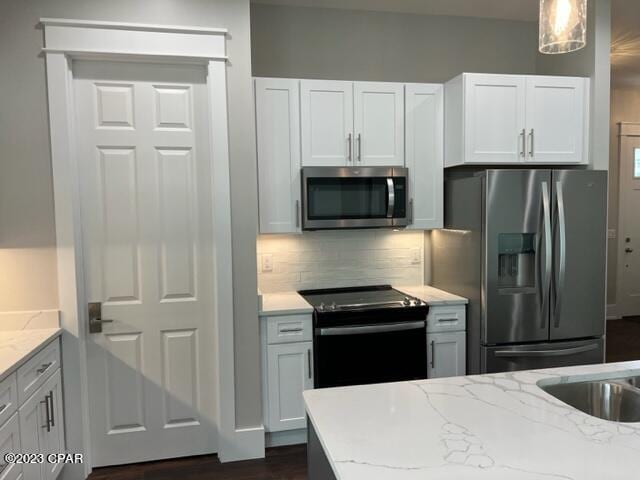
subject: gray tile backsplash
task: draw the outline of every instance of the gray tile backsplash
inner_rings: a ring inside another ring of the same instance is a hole
[[[258,267],[258,287],[264,293],[269,293],[314,288],[324,288],[391,283],[396,285],[423,284],[424,276],[424,232],[418,231],[352,230],[354,231],[332,231],[306,232],[301,235],[260,235],[257,241]],[[262,271],[266,262],[271,264],[272,272]]]

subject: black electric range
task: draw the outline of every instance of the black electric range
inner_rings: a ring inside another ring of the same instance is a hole
[[[313,321],[314,327],[314,384],[316,388],[421,379],[427,377],[427,360],[426,321],[428,305],[419,299],[407,295],[387,285],[374,286],[300,291],[300,295],[314,307]]]

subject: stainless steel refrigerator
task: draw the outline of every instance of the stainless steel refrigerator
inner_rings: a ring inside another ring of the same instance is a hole
[[[445,229],[432,232],[432,282],[436,286],[470,298],[467,313],[467,373],[489,373],[561,366],[600,363],[604,360],[606,249],[607,172],[588,170],[520,170],[513,169],[453,173],[445,183]]]

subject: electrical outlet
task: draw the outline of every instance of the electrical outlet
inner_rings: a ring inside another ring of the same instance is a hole
[[[614,239],[617,237],[617,233],[616,229],[609,229],[608,232],[608,238],[610,239]]]
[[[263,254],[261,257],[261,272],[264,273],[272,272],[273,270],[273,255],[271,254]]]
[[[422,253],[420,249],[419,248],[415,248],[411,250],[411,263],[414,264],[420,264],[422,259]]]

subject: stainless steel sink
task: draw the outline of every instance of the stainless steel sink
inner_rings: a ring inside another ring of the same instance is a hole
[[[640,377],[631,377],[613,380],[591,381],[540,386],[543,390],[567,404],[589,415],[606,420],[618,422],[640,422],[640,388],[635,388],[636,385],[640,386]]]

